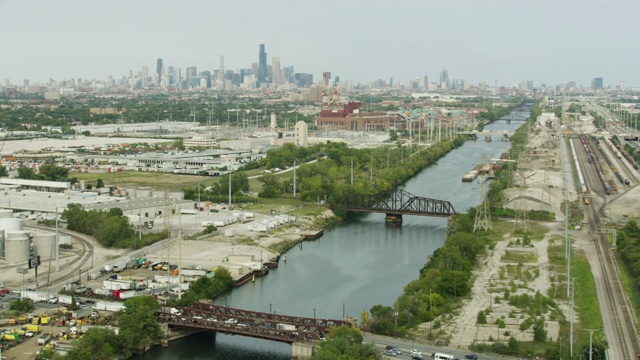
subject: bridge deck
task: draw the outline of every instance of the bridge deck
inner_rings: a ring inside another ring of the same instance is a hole
[[[190,307],[183,308],[181,316],[164,312],[159,313],[158,320],[169,324],[173,326],[253,337],[288,343],[301,342],[320,342],[331,326],[353,326],[348,321],[327,319],[317,319],[277,314],[273,314],[220,306],[206,303],[197,303]]]

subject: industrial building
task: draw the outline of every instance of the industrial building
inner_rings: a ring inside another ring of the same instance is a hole
[[[361,102],[340,102],[337,95],[337,91],[335,89],[331,101],[322,104],[320,115],[315,120],[315,125],[318,130],[340,130],[363,131],[383,131],[388,132],[392,130],[402,131],[407,128],[406,120],[396,114],[391,114],[383,112],[368,112],[364,113],[360,111]]]

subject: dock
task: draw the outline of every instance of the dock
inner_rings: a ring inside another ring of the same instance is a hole
[[[303,239],[306,240],[314,240],[319,238],[323,235],[324,231],[323,229],[319,229],[321,230],[313,231],[308,231],[304,233],[303,234]]]

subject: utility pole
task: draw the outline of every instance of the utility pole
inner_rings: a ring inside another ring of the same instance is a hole
[[[573,356],[573,329],[574,317],[573,313],[574,305],[574,294],[575,278],[571,278],[571,293],[570,314],[570,357],[572,360]]]
[[[141,198],[141,193],[139,188],[137,189],[136,189],[138,197],[139,215],[139,239],[142,245],[142,233],[141,235],[142,229],[142,224],[141,207],[142,209],[141,203],[142,205]],[[137,249],[137,243],[134,243],[134,250]]]
[[[56,238],[55,245],[56,265],[56,272],[60,271],[59,250],[59,219],[58,208],[56,205],[56,214],[55,212],[56,220]]]
[[[229,185],[228,194],[229,192],[228,207],[230,211],[231,209],[231,178],[232,174],[233,173],[229,172]]]
[[[296,195],[296,160],[294,160],[294,164],[293,185],[293,196],[295,199]]]
[[[182,293],[182,232],[181,215],[181,211],[179,211],[178,214],[179,225],[178,230],[178,243],[179,251],[178,268],[179,274],[178,272],[179,277],[178,288],[178,298],[181,299]]]
[[[350,184],[353,185],[353,157],[351,160],[351,165],[350,170],[351,174],[350,179]]]
[[[370,175],[370,183],[373,183],[373,150],[371,153],[371,158]]]
[[[592,342],[592,338],[593,332],[598,330],[600,329],[583,329],[583,331],[588,331],[589,333],[589,360],[592,360],[593,351]]]

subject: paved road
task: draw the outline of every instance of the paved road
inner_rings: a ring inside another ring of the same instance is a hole
[[[393,358],[404,359],[411,359],[411,349],[415,349],[420,351],[425,359],[431,359],[431,354],[435,352],[450,354],[459,359],[464,359],[465,355],[470,354],[475,352],[443,347],[437,347],[414,342],[408,339],[403,339],[366,333],[364,335],[363,343],[373,343],[374,345],[382,350],[388,345],[397,346],[403,353]],[[488,355],[478,354],[479,359],[495,360],[514,359],[514,357],[510,357],[494,355]]]

